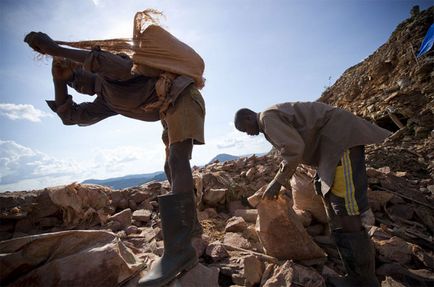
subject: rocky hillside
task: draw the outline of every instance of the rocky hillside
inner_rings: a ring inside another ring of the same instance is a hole
[[[386,43],[379,48],[362,62],[346,70],[333,86],[329,87],[318,100],[323,102],[349,110],[362,117],[375,122],[379,125],[392,131],[399,131],[384,145],[380,147],[373,147],[369,152],[369,162],[374,166],[389,165],[394,171],[406,171],[412,176],[418,178],[426,178],[432,176],[434,165],[434,146],[433,142],[434,112],[434,49],[419,58],[415,56],[428,29],[434,21],[434,6],[424,11],[413,8],[411,17],[399,24]]]
[[[323,94],[320,100],[349,110],[396,132],[384,144],[367,147],[368,198],[372,211],[363,215],[364,226],[368,230],[376,250],[376,273],[383,287],[418,286],[434,286],[434,184],[432,176],[433,162],[433,75],[434,55],[432,51],[416,60],[413,54],[418,48],[426,30],[433,21],[433,8],[421,12],[413,11],[413,16],[399,25],[386,44],[361,63],[347,70],[338,81]],[[169,284],[169,286],[325,286],[326,277],[343,273],[343,267],[329,232],[321,199],[313,193],[311,168],[300,166],[291,181],[292,190],[283,188],[279,200],[260,200],[261,194],[277,170],[280,159],[278,154],[272,152],[262,157],[251,156],[221,163],[217,161],[200,168],[193,168],[198,216],[204,229],[204,235],[193,242],[200,262],[197,266]],[[0,286],[136,286],[139,274],[144,274],[163,251],[163,245],[157,197],[170,191],[169,183],[165,181],[148,183],[139,187],[117,190],[97,185],[76,184],[34,191],[0,193]]]

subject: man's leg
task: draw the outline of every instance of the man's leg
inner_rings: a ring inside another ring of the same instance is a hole
[[[191,139],[189,139],[182,142],[173,143],[170,147],[170,151],[168,163],[170,171],[172,182],[171,180],[172,190],[173,194],[180,193],[192,193],[194,188],[193,179],[190,164],[190,159],[193,147],[193,143]]]
[[[160,216],[164,242],[164,254],[152,267],[149,273],[144,277],[139,280],[139,286],[161,286],[165,285],[175,278],[180,272],[191,269],[198,261],[195,250],[191,244],[191,239],[194,225],[195,205],[192,191],[193,189],[193,180],[189,161],[193,145],[191,140],[171,144],[168,163],[172,180],[171,184],[173,192],[159,197]]]
[[[193,231],[196,225],[200,227],[197,218],[193,192],[194,188],[192,175],[189,161],[191,157],[193,142],[203,144],[203,128],[205,111],[203,99],[197,89],[191,87],[186,89],[173,106],[168,109],[162,124],[167,130],[167,136],[170,147],[166,159],[165,170],[171,182],[172,190],[169,194],[159,197],[160,214],[164,243],[164,255],[152,267],[149,273],[139,280],[139,286],[162,286],[170,282],[181,272],[191,269],[198,261],[195,250],[191,243]]]
[[[324,199],[326,205],[327,213],[331,222],[332,235],[334,239],[345,268],[347,272],[347,276],[342,278],[329,278],[329,282],[334,286],[380,286],[375,275],[375,250],[366,231],[362,225],[360,214],[369,208],[367,200],[367,180],[363,146],[358,146],[351,149],[345,152],[341,160],[341,164],[336,168],[335,180],[331,191]]]

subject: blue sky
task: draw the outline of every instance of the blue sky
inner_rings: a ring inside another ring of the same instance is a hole
[[[77,40],[131,37],[134,12],[153,7],[164,12],[166,17],[161,24],[179,38],[193,47],[205,60],[206,86],[202,91],[207,107],[205,130],[207,145],[194,148],[192,165],[205,164],[218,153],[228,153],[236,155],[267,152],[271,147],[263,137],[250,137],[235,130],[232,123],[234,112],[243,106],[260,111],[275,103],[291,101],[313,101],[347,69],[366,58],[385,42],[399,23],[409,17],[411,7],[418,4],[423,9],[433,5],[433,1],[340,0],[260,1],[253,0],[189,1],[76,0],[67,1],[1,0],[0,5],[0,73],[2,80],[0,88],[0,191],[34,189],[93,178],[104,178],[162,170],[165,149],[161,141],[161,125],[115,116],[89,127],[64,126],[45,104],[45,99],[53,99],[53,91],[49,60],[35,60],[36,55],[22,40],[29,31],[43,31],[56,40]],[[94,99],[69,91],[77,102],[90,101]]]

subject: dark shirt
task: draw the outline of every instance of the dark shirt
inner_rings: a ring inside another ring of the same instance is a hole
[[[156,121],[160,120],[158,111],[149,112],[144,110],[146,106],[157,101],[157,96],[155,90],[155,84],[158,78],[133,75],[131,73],[132,61],[127,55],[116,55],[111,53],[100,51],[91,51],[83,64],[84,70],[92,73],[96,81],[91,80],[92,74],[78,71],[74,72],[73,82],[69,83],[79,92],[82,90],[94,90],[97,98],[92,102],[86,102],[78,104],[73,101],[70,95],[66,102],[60,106],[56,106],[55,101],[47,101],[47,103],[52,110],[57,113],[65,125],[72,125],[76,124],[82,126],[90,125],[108,117],[119,114],[132,118],[145,121]],[[178,76],[173,82],[172,87],[169,93],[176,98],[185,88],[194,82],[191,78],[184,76]],[[94,85],[94,87],[83,87],[83,85]]]

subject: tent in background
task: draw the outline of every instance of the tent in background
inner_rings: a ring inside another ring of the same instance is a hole
[[[426,53],[427,52],[433,47],[434,41],[434,24],[432,24],[428,30],[424,39],[418,52],[417,57],[419,57]]]

